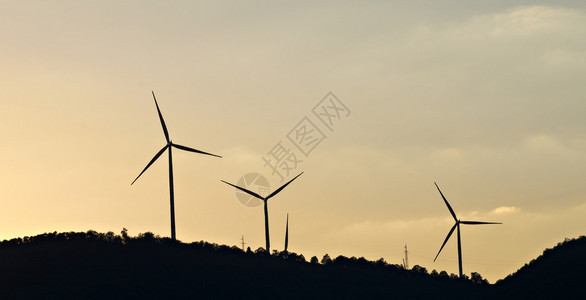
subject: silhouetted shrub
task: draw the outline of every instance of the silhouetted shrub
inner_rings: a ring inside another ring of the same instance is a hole
[[[86,234],[86,239],[89,240],[99,240],[99,236],[97,232],[93,230],[88,230]]]
[[[157,235],[155,235],[151,232],[146,232],[144,233],[139,233],[136,239],[137,241],[144,242],[149,242],[160,243],[160,237]]]
[[[125,228],[123,228],[121,232],[122,241],[123,243],[127,243],[130,240],[128,234],[128,230]]]
[[[350,264],[350,259],[342,255],[337,256],[332,262],[334,264],[338,265],[342,265],[342,266],[346,265],[346,266]],[[326,264],[324,262],[324,259],[322,259],[322,264]],[[325,256],[324,257],[325,259]],[[329,256],[328,257],[329,259]]]
[[[388,265],[388,263],[384,260],[385,259],[381,257],[380,259],[375,262],[375,265],[378,267],[387,267]]]
[[[361,258],[358,258],[356,262],[360,265],[364,266],[372,264],[370,262],[363,257],[359,257]]]
[[[307,262],[305,258],[301,253],[300,255],[296,255],[295,257],[295,261],[297,262],[301,262],[303,263]]]
[[[278,258],[279,256],[282,260],[283,259],[287,260],[289,257],[289,252],[285,251],[280,252],[278,254]]]
[[[427,275],[428,273],[427,269],[424,267],[418,265],[414,265],[416,266],[413,266],[411,270],[416,273],[421,274],[423,274]]]
[[[479,273],[475,272],[472,272],[471,275],[470,280],[475,283],[478,284],[488,284],[488,281],[482,277]]]

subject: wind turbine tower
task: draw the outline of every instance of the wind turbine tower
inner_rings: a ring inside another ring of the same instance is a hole
[[[288,224],[289,214],[287,213],[286,229],[285,238],[285,242],[284,251],[286,254],[288,247]]]

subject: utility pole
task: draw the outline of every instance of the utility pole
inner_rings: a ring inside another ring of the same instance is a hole
[[[408,255],[407,246],[405,243],[405,256],[404,261],[405,269],[409,269],[408,259]]]
[[[244,241],[244,237],[242,234],[241,240],[242,250],[245,251],[244,245],[248,243],[245,243]]]

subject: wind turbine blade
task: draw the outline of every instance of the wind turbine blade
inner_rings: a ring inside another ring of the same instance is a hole
[[[434,259],[434,263],[441,252],[443,248],[451,236],[451,235],[455,229],[458,224],[457,222],[451,229],[448,234],[436,256]]]
[[[166,140],[168,142],[170,141],[168,131],[166,127],[165,123],[157,103],[154,91],[152,91],[152,93],[156,106],[158,114],[160,119]]]
[[[191,148],[184,146],[172,143],[174,144],[171,145],[179,149],[191,152],[197,153],[204,154],[216,157],[222,158],[221,156],[205,152]]]
[[[501,224],[503,223],[495,222],[487,222],[471,221],[460,221],[461,224],[474,225],[491,224]]]
[[[285,240],[285,244],[284,251],[287,252],[288,244],[288,213],[287,215],[286,230]]]
[[[266,199],[256,193],[253,192],[247,189],[237,186],[225,181],[221,180],[223,182],[227,184],[253,196],[262,200],[266,200]]]
[[[266,198],[267,200],[272,197],[274,196],[282,190],[293,181],[304,173],[303,171],[302,173],[301,173],[292,179],[288,182],[277,189],[268,196]]]
[[[163,147],[153,158],[142,171],[131,184],[131,185],[147,170],[156,160],[156,159],[162,155],[164,151],[168,148],[168,145],[167,145]]]
[[[439,188],[437,184],[437,183],[434,182],[435,185],[438,190],[449,210],[455,221],[459,221],[458,220],[455,213],[451,207],[447,200]]]

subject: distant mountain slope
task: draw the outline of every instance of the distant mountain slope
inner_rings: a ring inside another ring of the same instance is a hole
[[[542,255],[525,265],[516,272],[497,282],[495,285],[498,291],[498,295],[519,299],[559,299],[563,298],[576,299],[586,299],[586,236],[582,236],[576,239],[567,239],[551,249],[546,249]]]
[[[124,230],[121,234],[89,232],[50,233],[0,242],[0,299],[13,298],[84,298],[190,298],[213,299],[233,298],[288,299],[370,299],[374,298],[423,299],[535,299],[586,298],[586,237],[564,241],[509,276],[490,286],[476,273],[469,279],[460,279],[444,272],[428,274],[425,268],[416,265],[409,271],[381,260],[375,262],[360,258],[340,256],[334,259],[325,256],[320,263],[315,256],[308,263],[302,255],[291,253],[275,253],[268,255],[260,248],[255,252],[203,242],[186,244],[146,233],[130,238]]]
[[[303,299],[307,298],[344,299],[385,298],[446,298],[475,299],[490,298],[491,286],[438,275],[428,275],[425,269],[405,270],[396,265],[389,265],[383,261],[371,262],[361,258],[348,258],[341,256],[331,261],[307,263],[304,257],[293,253],[270,255],[243,251],[235,247],[222,246],[201,242],[185,244],[145,233],[130,239],[123,230],[122,235],[106,234],[89,231],[85,233],[52,233],[0,242],[0,298],[178,298],[214,299],[220,298]]]

